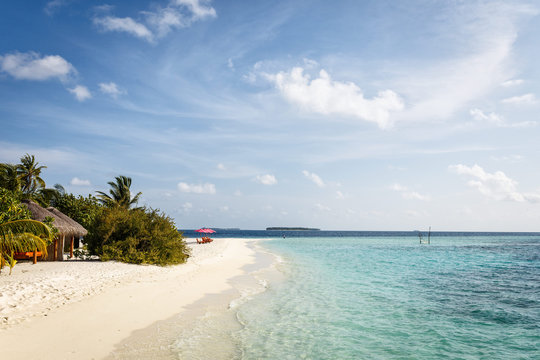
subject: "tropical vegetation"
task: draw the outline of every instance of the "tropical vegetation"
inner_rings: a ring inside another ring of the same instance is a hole
[[[25,154],[20,160],[20,164],[10,164],[4,163],[0,164],[0,188],[6,189],[11,191],[20,199],[28,199],[36,202],[43,206],[48,206],[57,199],[65,194],[65,189],[59,184],[55,184],[53,188],[47,188],[45,182],[41,176],[42,170],[48,168],[45,166],[40,166],[36,160],[34,155]]]
[[[138,202],[139,198],[142,193],[140,191],[134,196],[132,198],[130,189],[132,180],[128,177],[124,176],[118,176],[115,178],[116,182],[107,182],[112,187],[109,191],[110,195],[100,191],[97,191],[99,200],[104,206],[109,207],[121,207],[127,209]]]
[[[158,210],[147,207],[135,207],[143,193],[131,193],[132,178],[121,175],[115,177],[115,181],[107,182],[110,187],[108,192],[97,191],[95,196],[91,195],[85,196],[68,194],[62,186],[58,184],[51,188],[47,187],[41,172],[48,167],[39,164],[33,155],[25,154],[20,160],[20,164],[0,164],[0,203],[1,214],[0,219],[0,233],[2,244],[0,250],[1,258],[6,259],[2,263],[14,263],[13,253],[20,251],[46,251],[47,241],[41,242],[37,239],[50,239],[55,231],[51,218],[44,222],[49,225],[30,220],[27,208],[19,202],[27,198],[34,201],[45,207],[53,206],[76,221],[88,230],[88,235],[83,239],[89,255],[98,255],[102,261],[113,260],[132,263],[166,265],[184,263],[189,256],[189,250],[181,234],[176,228],[172,219]],[[3,214],[6,208],[12,209],[9,216]],[[30,234],[22,239],[15,234]]]
[[[11,275],[13,267],[16,263],[14,256],[15,252],[34,251],[38,251],[47,254],[47,246],[52,239],[53,233],[49,226],[41,222],[30,219],[30,215],[27,208],[21,204],[10,190],[0,188],[0,271],[5,265],[9,266]]]
[[[177,264],[185,262],[189,255],[188,249],[181,235],[175,227],[172,219],[156,210],[147,208],[138,208],[130,210],[120,207],[115,207],[104,210],[98,218],[92,232],[85,239],[90,253],[100,255],[102,260],[116,260],[124,262],[139,264],[151,264],[162,265]]]

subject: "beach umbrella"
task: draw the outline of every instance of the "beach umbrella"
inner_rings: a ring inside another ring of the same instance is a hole
[[[204,233],[213,233],[217,232],[213,230],[208,228],[200,228],[202,229],[195,230],[195,232]]]

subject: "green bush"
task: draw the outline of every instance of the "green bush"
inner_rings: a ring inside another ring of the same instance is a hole
[[[90,232],[93,227],[96,220],[101,214],[104,208],[100,204],[97,198],[90,195],[88,197],[78,196],[71,194],[65,194],[54,200],[53,206],[63,213],[79,223]]]
[[[96,219],[93,227],[85,238],[85,242],[91,254],[100,256],[103,261],[112,260],[138,264],[145,264],[168,265],[184,263],[189,256],[189,251],[182,236],[177,230],[171,218],[156,210],[145,208],[139,208],[130,210],[118,207],[104,209]]]

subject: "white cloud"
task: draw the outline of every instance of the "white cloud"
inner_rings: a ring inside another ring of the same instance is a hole
[[[185,202],[185,203],[181,205],[181,209],[183,212],[187,212],[191,211],[192,207],[193,209],[193,204],[189,202]]]
[[[214,194],[216,193],[216,189],[214,184],[209,183],[199,184],[190,184],[183,182],[179,182],[177,186],[178,186],[178,189],[182,192],[188,193],[205,194]]]
[[[258,182],[264,185],[273,185],[277,184],[277,180],[274,175],[268,174],[264,174],[266,175],[257,175],[256,180]]]
[[[537,100],[535,95],[531,93],[530,93],[522,95],[506,98],[501,101],[501,102],[506,104],[521,105],[528,105],[537,103]]]
[[[220,211],[224,212],[228,212],[230,208],[228,207],[230,206],[225,205],[220,207]]]
[[[217,14],[214,8],[208,5],[207,4],[211,1],[201,0],[175,0],[175,3],[180,6],[184,6],[188,8],[191,12],[193,21],[197,20],[201,20],[207,18],[216,18]]]
[[[229,57],[227,64],[228,67],[233,70],[235,69],[234,63],[232,59],[230,58]]]
[[[507,176],[501,171],[497,171],[494,173],[488,173],[481,167],[475,164],[474,166],[470,167],[460,164],[456,165],[450,165],[449,170],[461,175],[466,175],[472,177],[473,180],[468,181],[468,185],[476,189],[482,194],[490,198],[497,200],[508,200],[520,202],[540,202],[540,194],[527,194],[518,192],[517,187],[517,182]]]
[[[521,155],[507,155],[503,156],[491,156],[490,158],[493,160],[498,161],[502,161],[519,162],[523,160],[525,158]]]
[[[416,200],[426,201],[430,200],[430,197],[428,196],[422,195],[417,192],[411,191],[410,192],[406,192],[402,193],[403,198],[407,199],[411,199]]]
[[[45,6],[44,10],[47,15],[51,16],[60,8],[67,5],[71,1],[69,0],[53,0],[48,2]]]
[[[417,62],[402,70],[403,75],[390,86],[407,98],[408,107],[403,113],[395,114],[396,121],[432,121],[436,119],[447,119],[473,101],[484,97],[499,88],[502,83],[511,78],[517,72],[512,66],[515,62],[510,61],[520,25],[539,12],[531,6],[508,2],[460,2],[451,16],[445,20],[452,24],[452,32],[458,33],[464,41],[460,57],[446,59],[434,65],[421,66]]]
[[[510,87],[520,85],[523,83],[523,79],[511,79],[509,80],[503,81],[501,85],[505,87]]]
[[[118,96],[125,93],[125,91],[118,88],[117,84],[113,82],[108,82],[110,83],[99,83],[99,87],[101,92],[109,95],[116,99]]]
[[[124,32],[146,40],[151,42],[153,39],[153,34],[144,24],[137,22],[130,17],[122,18],[110,16],[108,16],[101,18],[94,18],[94,24],[98,25],[103,31],[113,31]]]
[[[331,209],[329,207],[319,203],[317,203],[314,205],[317,210],[322,211],[331,211]]]
[[[401,193],[401,194],[404,199],[413,200],[429,201],[431,199],[428,195],[423,195],[417,192],[409,190],[408,188],[397,183],[395,183],[389,188],[392,190]]]
[[[481,110],[476,108],[470,110],[470,114],[473,118],[474,120],[479,121],[484,121],[498,125],[500,125],[504,122],[501,116],[493,112],[488,114],[485,113]]]
[[[86,86],[78,85],[73,88],[67,90],[69,91],[69,92],[75,95],[76,99],[81,102],[82,102],[92,97],[92,95]]]
[[[343,199],[345,198],[344,194],[340,191],[338,191],[340,190],[336,191],[336,198],[339,199]]]
[[[157,38],[161,38],[165,36],[174,29],[188,27],[194,22],[208,18],[215,18],[217,15],[215,9],[208,5],[208,1],[200,0],[173,0],[165,7],[154,7],[154,11],[143,11],[140,13],[144,15],[146,24],[128,17],[123,18],[111,16],[99,17],[94,18],[94,23],[99,26],[105,31],[116,31],[125,32],[147,41],[152,42]]]
[[[41,57],[41,55],[35,52],[18,53],[8,54],[0,57],[0,67],[1,71],[5,72],[17,79],[26,80],[47,80],[52,78],[56,78],[63,80],[69,75],[77,72],[72,65],[59,55],[49,55]]]
[[[70,182],[71,185],[76,186],[91,186],[91,184],[89,180],[84,180],[77,178],[79,177],[74,177]]]
[[[317,174],[308,172],[308,171],[305,170],[301,172],[305,175],[303,176],[305,176],[313,182],[319,187],[324,187],[325,185],[324,181],[320,178]]]
[[[380,128],[387,128],[391,126],[390,113],[403,110],[404,106],[403,100],[392,90],[380,91],[373,99],[367,99],[357,85],[351,82],[334,81],[325,70],[320,70],[318,78],[311,79],[309,75],[304,73],[304,69],[300,67],[295,67],[289,72],[280,72],[276,74],[264,74],[266,78],[273,82],[284,97],[290,102],[299,106],[307,111],[328,115],[338,115],[349,116],[368,121],[377,123]]]
[[[152,26],[157,33],[157,37],[163,37],[169,33],[173,28],[179,28],[187,26],[186,22],[183,18],[181,13],[176,9],[168,7],[166,8],[161,8],[154,12],[142,12],[147,16],[147,20],[148,24]]]
[[[397,183],[393,184],[390,188],[391,188],[391,190],[399,192],[407,191],[407,188]]]
[[[217,166],[217,169],[223,171],[227,170],[226,169],[225,165],[221,163],[220,162]]]
[[[525,121],[513,123],[506,122],[503,117],[493,112],[489,113],[485,113],[479,109],[471,109],[470,114],[472,115],[473,119],[479,122],[486,122],[494,125],[498,127],[513,128],[518,128],[533,127],[538,124],[534,121]]]

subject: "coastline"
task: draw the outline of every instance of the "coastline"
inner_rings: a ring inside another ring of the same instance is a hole
[[[164,320],[157,321],[147,327],[136,331],[116,345],[114,350],[104,360],[150,358],[158,360],[191,359],[205,359],[224,360],[241,358],[243,345],[237,334],[244,329],[244,325],[238,315],[239,308],[245,303],[267,290],[270,285],[280,281],[282,273],[278,269],[277,264],[281,262],[279,256],[268,251],[260,245],[261,238],[245,243],[254,253],[255,261],[243,266],[241,274],[227,280],[230,288],[223,292],[209,294],[186,307],[185,311]]]
[[[107,357],[120,344],[138,331],[150,327],[157,322],[180,316],[188,317],[192,305],[212,294],[224,294],[233,289],[230,280],[245,274],[245,266],[256,263],[255,249],[248,245],[256,240],[236,238],[218,239],[211,244],[199,245],[191,239],[186,239],[192,250],[192,255],[186,264],[170,267],[140,266],[112,263],[123,270],[108,278],[104,272],[102,287],[84,294],[78,299],[70,299],[61,304],[58,299],[66,294],[46,299],[39,299],[39,288],[24,298],[19,310],[24,314],[25,308],[30,312],[25,316],[19,316],[13,324],[6,320],[0,329],[0,345],[4,356],[14,358],[31,358],[38,354],[43,359],[97,359]],[[11,281],[4,281],[9,278],[2,273],[0,285],[0,294],[8,294],[9,284],[16,282],[17,278],[33,277],[28,273],[47,274],[47,266],[53,263],[41,263],[39,268],[24,269],[22,265],[16,268],[16,275],[12,275]],[[81,264],[96,271],[109,263],[68,261],[63,267]],[[51,292],[78,290],[76,283],[85,284],[85,277],[80,277],[67,289],[56,289]],[[52,303],[45,307],[33,305],[46,303],[48,299]],[[9,306],[9,301],[4,301],[4,305]]]

